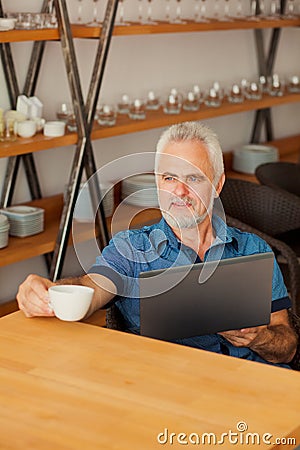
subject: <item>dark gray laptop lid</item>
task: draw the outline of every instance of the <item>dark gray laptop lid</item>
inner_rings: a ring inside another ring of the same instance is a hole
[[[215,262],[202,263],[191,266],[183,266],[175,267],[165,270],[156,270],[140,273],[140,309],[141,335],[167,340],[216,333],[221,331],[245,328],[268,324],[270,319],[272,294],[273,252],[264,253],[221,260],[212,275],[203,283],[199,283],[199,276],[205,265],[215,265]]]

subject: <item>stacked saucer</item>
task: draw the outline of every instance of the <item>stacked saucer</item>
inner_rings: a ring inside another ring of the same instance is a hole
[[[155,174],[149,173],[147,174],[136,175],[123,180],[122,183],[122,198],[124,202],[129,204],[138,206],[157,207],[158,203],[157,190],[155,180]]]
[[[10,229],[9,234],[13,236],[24,237],[34,235],[39,233],[44,230],[44,210],[40,208],[23,205],[17,205],[19,206],[14,206],[3,208],[0,212],[5,215],[8,219],[10,225]]]
[[[8,236],[9,224],[8,220],[6,216],[2,214],[0,214],[0,249],[6,247],[8,244]]]

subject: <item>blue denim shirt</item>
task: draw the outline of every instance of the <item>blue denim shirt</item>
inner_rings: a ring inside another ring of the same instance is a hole
[[[116,305],[122,313],[127,324],[128,331],[139,334],[140,325],[139,308],[138,279],[140,272],[202,262],[194,250],[186,246],[179,241],[164,219],[158,223],[138,229],[123,231],[115,235],[91,268],[89,272],[103,275],[111,279],[116,286],[118,294],[115,298]],[[205,255],[204,261],[229,258],[267,252],[272,251],[267,243],[257,236],[253,234],[242,232],[235,228],[228,227],[218,216],[213,216],[213,226],[216,237],[212,245]],[[211,334],[172,341],[180,344],[250,360],[268,363],[247,347],[235,347],[219,334]],[[272,312],[292,307],[278,265],[274,257],[274,266],[272,288]]]

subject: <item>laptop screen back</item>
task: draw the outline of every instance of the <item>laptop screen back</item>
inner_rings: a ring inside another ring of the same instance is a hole
[[[258,254],[221,260],[213,274],[203,283],[199,283],[199,275],[205,263],[196,264],[192,266],[173,267],[166,270],[157,270],[140,273],[140,309],[141,335],[165,340],[183,338],[215,333],[222,331],[253,327],[269,323],[270,318],[272,294],[273,253],[268,253]],[[159,278],[163,279],[162,286],[174,286],[163,292],[159,292]],[[153,296],[149,297],[149,282],[152,290],[154,286],[158,293]]]

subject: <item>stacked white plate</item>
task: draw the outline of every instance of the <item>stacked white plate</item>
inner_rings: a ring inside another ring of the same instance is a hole
[[[5,215],[8,219],[10,227],[9,234],[13,236],[21,237],[25,237],[37,234],[44,230],[44,210],[40,208],[23,205],[17,205],[19,206],[14,206],[3,208],[0,212]]]
[[[158,203],[157,191],[154,174],[143,174],[139,175],[136,175],[123,180],[122,183],[122,198],[124,202],[129,204],[138,206],[157,207]]]
[[[6,216],[2,214],[0,214],[0,248],[3,248],[7,246],[8,244],[9,225],[9,222]]]
[[[74,212],[73,218],[80,222],[89,222],[94,220],[94,215],[90,195],[89,188],[87,184],[81,184],[81,188],[77,202]],[[103,205],[105,217],[109,217],[112,216],[114,208],[114,190],[113,185],[111,182],[110,184],[100,185],[100,190],[101,194],[106,192],[103,198]],[[65,194],[66,196],[66,189]]]

